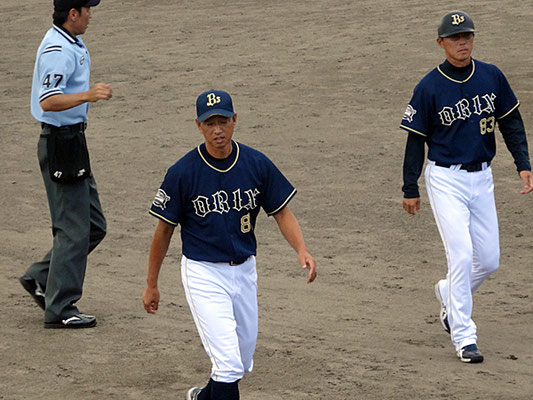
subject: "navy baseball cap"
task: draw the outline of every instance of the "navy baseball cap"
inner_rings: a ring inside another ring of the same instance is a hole
[[[227,92],[216,90],[209,90],[199,95],[196,102],[197,116],[198,122],[202,122],[214,115],[221,115],[230,118],[234,116],[234,111],[231,97]]]
[[[472,19],[466,12],[460,11],[453,11],[444,15],[438,28],[438,37],[446,37],[461,33],[471,33],[475,32],[474,24]]]
[[[54,6],[55,10],[62,11],[68,11],[73,8],[88,7],[92,7],[97,6],[100,2],[100,0],[54,0]]]

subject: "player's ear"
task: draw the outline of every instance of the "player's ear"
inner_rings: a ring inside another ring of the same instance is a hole
[[[79,15],[79,12],[74,8],[70,9],[69,12],[68,16],[69,16],[71,20],[75,21]]]
[[[439,45],[439,46],[443,48],[444,47],[443,44],[443,38],[439,37],[438,36],[436,40]]]
[[[233,123],[236,124],[237,120],[237,113],[234,113],[234,115],[232,119],[233,119]]]
[[[200,127],[200,123],[196,117],[195,120],[198,130],[199,129],[201,131]]]

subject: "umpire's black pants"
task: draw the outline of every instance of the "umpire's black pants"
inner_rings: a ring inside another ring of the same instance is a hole
[[[52,225],[53,239],[53,247],[42,260],[31,265],[26,274],[36,280],[45,290],[45,322],[56,322],[79,313],[78,308],[74,305],[81,297],[87,261],[87,255],[99,244],[106,234],[106,221],[102,211],[97,191],[96,183],[92,175],[86,179],[70,184],[56,183],[50,179],[48,162],[47,137],[50,133],[50,128],[45,125],[40,136],[38,146],[38,157],[49,204]]]

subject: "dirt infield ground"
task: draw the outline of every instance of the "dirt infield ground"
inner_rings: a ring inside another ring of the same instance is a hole
[[[47,331],[42,328],[42,313],[16,281],[30,263],[43,256],[51,244],[49,213],[36,155],[39,128],[29,113],[29,96],[35,52],[51,21],[51,1],[2,0],[0,7],[1,88],[0,159],[0,291],[0,399],[182,399],[188,387],[206,383],[210,366],[189,313],[179,277],[180,242],[175,239],[161,273],[161,309],[155,317],[144,313],[141,300],[149,245],[156,222],[146,212],[168,166],[202,140],[193,124],[195,96],[212,87],[232,92],[239,117],[236,139],[268,154],[300,191],[290,206],[299,219],[320,271],[316,282],[307,286],[293,251],[281,236],[274,221],[262,215],[257,225],[260,323],[254,371],[240,383],[242,399],[396,399],[531,399],[533,363],[532,197],[519,195],[520,183],[502,139],[493,166],[501,232],[501,268],[475,295],[475,317],[486,362],[469,366],[460,363],[438,321],[438,307],[432,287],[446,269],[443,249],[424,190],[420,215],[408,216],[401,207],[401,172],[405,135],[397,128],[416,82],[444,58],[434,39],[440,16],[457,5],[446,0],[435,7],[422,0],[357,2],[344,0],[294,1],[104,1],[93,10],[93,19],[84,38],[92,57],[92,81],[112,84],[114,99],[90,106],[88,138],[94,171],[108,223],[108,236],[90,257],[80,309],[98,316],[98,328],[81,331]],[[500,66],[520,99],[526,127],[533,129],[533,2],[484,0],[468,2],[464,7],[477,24],[475,57]]]

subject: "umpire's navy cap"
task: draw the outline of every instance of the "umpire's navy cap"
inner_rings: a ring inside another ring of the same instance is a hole
[[[211,117],[211,116],[220,115],[230,118],[234,116],[234,111],[231,97],[226,91],[210,90],[199,95],[196,102],[197,116],[198,122],[202,122]]]
[[[454,35],[460,33],[467,33],[474,32],[474,24],[470,16],[466,13],[462,11],[453,11],[448,13],[443,17],[441,22],[438,28],[438,37],[446,37]]]
[[[68,11],[73,8],[88,7],[92,7],[97,6],[100,2],[100,0],[54,0],[54,6],[55,10],[62,11]]]

